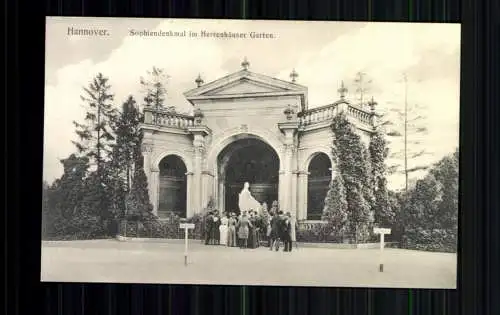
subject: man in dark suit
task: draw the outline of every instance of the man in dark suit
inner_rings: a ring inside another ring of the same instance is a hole
[[[279,223],[280,221],[279,214],[275,212],[273,212],[270,224],[271,225],[270,242],[270,250],[274,250],[272,249],[276,247],[276,250],[280,249],[279,248]]]
[[[291,228],[291,222],[290,217],[291,219],[291,215],[288,211],[287,213],[284,217],[283,222],[283,233],[284,251],[287,252],[291,252],[292,250]]]
[[[220,217],[218,211],[213,211],[212,222],[213,220],[211,233],[211,238],[212,244],[217,245],[221,244],[220,243],[220,233],[219,229],[221,221],[220,222]]]
[[[208,212],[208,213],[205,219],[205,245],[209,245],[210,243],[213,232],[213,228],[214,222],[212,212]]]

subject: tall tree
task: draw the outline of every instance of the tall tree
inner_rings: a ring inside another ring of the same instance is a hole
[[[407,75],[403,73],[403,81],[404,87],[402,96],[403,100],[398,106],[390,109],[390,113],[395,116],[383,123],[388,128],[387,135],[393,141],[398,139],[402,139],[403,145],[401,149],[391,153],[390,158],[397,160],[402,160],[404,164],[396,163],[390,166],[388,170],[390,174],[399,173],[405,175],[405,190],[408,191],[411,182],[410,175],[415,172],[427,170],[430,166],[425,164],[419,165],[414,165],[410,166],[411,162],[427,154],[427,150],[421,146],[421,138],[426,135],[428,131],[426,127],[426,118],[423,107],[418,104],[414,104],[411,100],[409,89],[409,84]]]
[[[344,182],[346,197],[348,208],[348,219],[350,226],[350,230],[354,234],[356,242],[359,240],[365,240],[369,235],[370,227],[373,221],[373,215],[371,211],[371,187],[369,187],[369,179],[371,176],[368,166],[366,150],[360,138],[348,120],[345,113],[341,113],[333,119],[332,128],[335,136],[333,153],[335,158],[338,162],[338,168]]]
[[[122,110],[115,126],[116,142],[113,146],[112,157],[112,161],[113,167],[117,169],[118,176],[122,178],[126,184],[127,190],[130,190],[132,183],[132,178],[136,155],[136,150],[141,146],[142,134],[140,127],[142,116],[133,97],[129,96],[122,106]]]
[[[122,110],[119,119],[117,120],[115,132],[116,136],[116,143],[113,147],[112,158],[110,162],[109,173],[113,199],[112,204],[116,214],[120,216],[130,212],[130,207],[137,207],[130,203],[134,180],[137,167],[142,167],[142,155],[141,151],[142,135],[140,124],[142,121],[142,116],[133,97],[129,96],[122,106]]]
[[[88,87],[84,88],[84,94],[81,98],[86,104],[86,114],[83,123],[73,122],[76,128],[76,133],[81,141],[73,141],[79,152],[89,158],[91,163],[95,163],[97,169],[99,175],[106,160],[108,155],[111,151],[111,146],[114,140],[112,129],[117,115],[117,111],[113,106],[114,95],[110,92],[111,87],[108,82],[108,78],[101,73],[98,73],[91,82]]]
[[[365,106],[366,96],[367,92],[369,91],[372,80],[368,78],[367,79],[367,74],[364,72],[360,71],[356,73],[354,81],[356,95],[359,102],[360,107],[361,107]]]
[[[140,77],[140,82],[143,89],[144,95],[144,105],[148,107],[152,107],[158,110],[159,109],[164,108],[167,94],[166,85],[169,76],[166,74],[164,69],[160,68],[154,66],[151,70],[147,71],[147,77]]]

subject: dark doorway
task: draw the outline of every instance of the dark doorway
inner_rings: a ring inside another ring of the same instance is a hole
[[[307,214],[307,220],[319,220],[321,219],[324,206],[324,201],[329,188],[329,186],[331,179],[331,162],[329,157],[323,153],[318,153],[311,161],[308,168],[309,175],[308,180],[308,191]]]
[[[158,217],[166,217],[170,211],[182,217],[186,217],[186,205],[187,189],[186,174],[187,170],[185,165],[181,158],[175,155],[169,155],[162,159],[159,166],[160,175],[159,182],[159,196]]]
[[[238,200],[238,195],[242,189],[245,182],[249,182],[250,186],[250,190],[255,199],[261,203],[265,202],[270,206],[274,200],[278,200],[279,166],[279,159],[274,149],[264,142],[260,140],[251,138],[238,140],[232,143],[222,151],[219,157],[219,163],[220,173],[224,184],[225,196],[225,211],[239,213]]]

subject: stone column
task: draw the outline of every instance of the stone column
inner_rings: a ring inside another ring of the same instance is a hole
[[[187,188],[186,193],[186,214],[188,218],[193,216],[194,214],[192,203],[192,195],[193,188],[192,190],[193,178],[194,173],[192,172],[187,172],[186,175],[186,184]]]
[[[151,167],[150,170],[149,186],[150,196],[151,202],[153,206],[153,214],[156,215],[158,214],[159,200],[159,168],[157,167]]]
[[[303,171],[299,171],[301,172],[298,172],[298,184],[299,188],[298,193],[298,212],[297,217],[299,220],[303,220],[307,219],[307,209],[308,187],[308,172]]]

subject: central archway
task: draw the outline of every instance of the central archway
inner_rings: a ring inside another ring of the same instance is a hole
[[[218,198],[223,199],[220,210],[238,213],[238,195],[242,188],[245,182],[249,182],[252,195],[261,203],[266,202],[269,206],[274,200],[278,200],[279,171],[280,167],[278,154],[270,145],[259,139],[253,138],[246,138],[236,140],[225,147],[219,154],[217,160],[219,184],[220,188]]]

